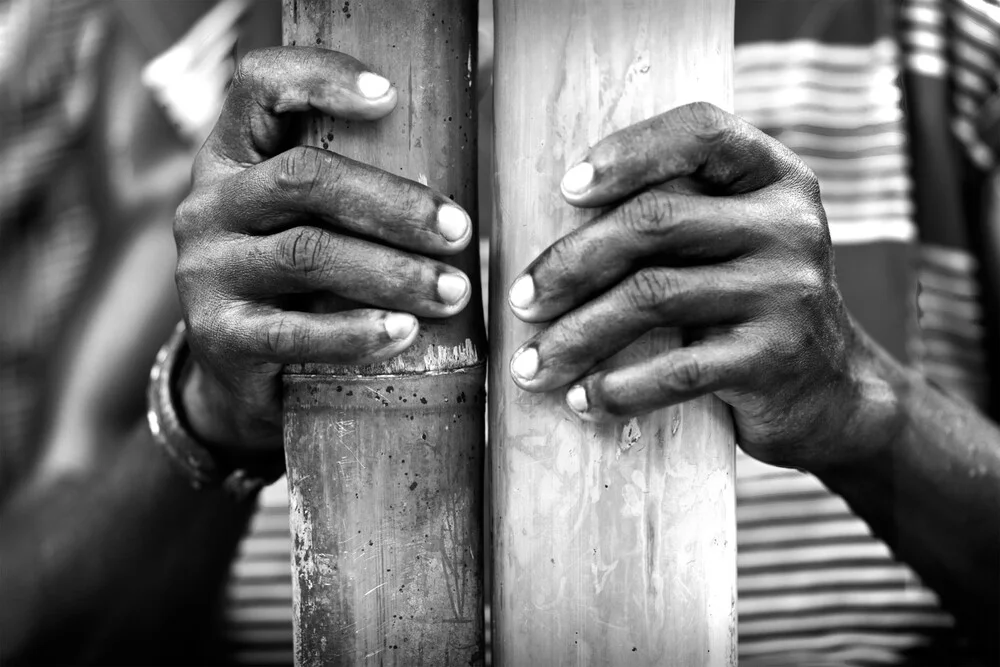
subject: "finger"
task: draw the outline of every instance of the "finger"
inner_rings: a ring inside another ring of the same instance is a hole
[[[653,328],[666,326],[697,327],[721,326],[745,320],[754,309],[759,299],[753,282],[731,267],[681,269],[654,267],[640,270],[604,294],[561,318],[521,347],[512,357],[510,368],[513,380],[528,391],[548,391],[573,381]]]
[[[677,194],[648,190],[560,239],[548,248],[512,283],[507,297],[513,312],[523,320],[531,322],[548,321],[576,307],[615,284],[637,268],[655,259],[656,264],[686,266],[731,260],[762,244],[782,222],[776,218],[774,205],[749,197],[724,198]]]
[[[703,395],[746,384],[753,375],[760,372],[762,355],[754,345],[734,336],[726,336],[700,344],[677,349],[628,366],[589,375],[571,386],[566,393],[566,401],[569,408],[584,420],[599,422],[615,420],[638,415],[696,398]]]
[[[275,47],[249,52],[239,64],[219,119],[199,157],[199,162],[220,162],[242,166],[257,163],[277,153],[286,144],[290,113],[313,110],[340,118],[372,121],[388,114],[396,104],[396,92],[389,82],[352,57],[338,52],[317,48],[293,47]],[[196,163],[196,177],[200,167]]]
[[[607,137],[588,150],[584,158],[567,172],[562,181],[561,189],[566,201],[578,206],[602,206],[648,187],[682,177],[693,177],[719,192],[730,194],[750,192],[786,178],[807,178],[808,170],[792,152],[777,141],[735,116],[707,103],[696,103],[680,107],[631,126]]]
[[[381,308],[404,310],[424,317],[448,317],[461,311],[469,302],[472,292],[469,278],[457,269],[441,262],[403,252],[360,239],[341,236],[316,227],[298,227],[272,236],[261,237],[235,247],[225,264],[231,268],[229,279],[231,286],[247,298],[316,292],[328,292],[362,303]]]
[[[435,254],[451,254],[461,251],[471,239],[473,229],[469,215],[446,197],[421,184],[318,148],[302,146],[291,149],[272,159],[243,171],[222,183],[212,200],[217,224],[229,230],[246,233],[264,233],[284,228],[306,216],[320,220],[329,227],[380,240],[390,245]]]
[[[251,309],[240,313],[231,323],[231,332],[227,339],[233,341],[234,348],[248,358],[280,364],[299,363],[325,363],[362,364],[389,358],[398,354],[411,345],[417,336],[418,324],[415,317],[407,313],[362,309],[330,314],[314,314],[268,308],[263,310]]]

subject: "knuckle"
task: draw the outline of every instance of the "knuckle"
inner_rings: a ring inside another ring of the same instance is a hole
[[[308,334],[304,332],[296,333],[286,317],[278,317],[277,319],[261,325],[257,333],[258,346],[265,354],[271,357],[281,357],[292,354],[303,345],[307,343]]]
[[[251,88],[257,85],[261,73],[272,56],[272,49],[256,49],[250,51],[243,56],[234,71],[232,87],[237,90]]]
[[[636,234],[643,235],[660,231],[665,222],[670,220],[673,214],[671,202],[669,198],[647,190],[635,196],[622,210],[622,223],[626,229]]]
[[[672,273],[656,268],[643,268],[632,275],[625,291],[629,307],[639,311],[657,310],[668,295],[676,291],[676,281]]]
[[[544,267],[545,274],[549,276],[571,276],[579,273],[578,263],[580,255],[581,243],[576,234],[572,234],[562,238],[545,251],[539,265]]]
[[[705,372],[696,355],[688,355],[670,364],[665,372],[657,380],[659,390],[666,394],[687,395],[699,391],[704,385]]]
[[[677,110],[682,122],[688,129],[694,137],[705,143],[717,143],[723,140],[730,131],[732,126],[730,120],[730,116],[721,109],[713,104],[706,102],[701,101],[688,104]]]
[[[200,222],[206,208],[206,195],[195,192],[190,194],[180,203],[175,212],[174,221],[174,230],[175,238],[179,241],[184,239],[200,226]]]
[[[276,263],[280,267],[293,272],[301,274],[307,278],[317,272],[326,272],[336,261],[336,251],[328,236],[315,227],[299,227],[292,230],[285,235],[282,242],[276,246]]]
[[[338,171],[335,167],[332,154],[314,147],[298,146],[282,153],[277,159],[275,177],[275,187],[288,195],[296,197],[310,197],[316,192],[333,186],[338,179]]]

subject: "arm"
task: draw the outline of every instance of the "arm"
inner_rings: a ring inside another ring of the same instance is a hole
[[[1000,656],[997,629],[1000,625],[1000,429],[972,406],[942,393],[916,372],[901,367],[894,359],[871,343],[863,353],[869,360],[870,380],[892,408],[873,420],[867,432],[859,433],[857,439],[871,446],[858,457],[819,471],[818,477],[832,490],[842,496],[862,519],[941,596],[942,602],[956,617],[961,627],[980,643],[981,653],[993,664]]]
[[[1000,431],[972,408],[942,395],[915,373],[903,369],[864,335],[849,317],[837,288],[829,235],[815,176],[786,148],[749,125],[707,104],[694,104],[674,110],[607,137],[588,150],[583,162],[566,173],[561,193],[570,204],[583,207],[613,206],[544,251],[512,285],[508,299],[515,315],[526,321],[550,324],[520,348],[511,361],[513,380],[529,392],[564,388],[568,406],[580,419],[612,421],[712,392],[732,407],[739,445],[750,455],[768,463],[808,470],[842,495],[884,540],[933,587],[986,654],[996,653],[1000,560]],[[647,331],[660,325],[686,328],[686,346],[610,368],[601,363]]]
[[[148,660],[210,662],[200,645],[207,636],[228,565],[254,504],[237,504],[220,493],[195,493],[152,444],[145,421],[145,386],[153,356],[180,316],[173,279],[175,251],[170,227],[175,207],[189,186],[190,156],[138,85],[142,54],[130,44],[115,40],[104,100],[89,156],[96,210],[106,231],[79,304],[46,369],[52,379],[43,416],[48,428],[38,438],[39,463],[13,488],[4,490],[0,516],[0,664],[46,661],[69,663]]]

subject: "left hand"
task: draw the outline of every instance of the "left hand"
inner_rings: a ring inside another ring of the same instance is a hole
[[[510,363],[514,382],[529,392],[549,391],[569,385],[566,403],[584,420],[601,421],[631,416],[713,392],[733,408],[739,444],[753,456],[770,463],[816,469],[850,455],[849,432],[857,427],[871,394],[869,345],[848,316],[835,281],[832,247],[815,175],[789,149],[741,120],[709,104],[699,103],[678,108],[609,136],[590,149],[583,161],[568,172],[561,185],[565,200],[578,207],[614,206],[550,246],[511,285],[509,303],[520,320],[552,323],[520,348]],[[595,370],[595,366],[655,327],[681,327],[697,337],[690,344],[621,367]],[[662,187],[683,176],[691,179],[685,187]]]

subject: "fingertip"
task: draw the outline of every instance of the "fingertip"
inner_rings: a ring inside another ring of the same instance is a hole
[[[583,199],[590,192],[594,185],[596,173],[593,165],[588,161],[582,161],[570,168],[564,175],[560,185],[562,193],[564,198],[571,203]]]
[[[411,339],[415,338],[419,326],[417,319],[412,315],[408,313],[388,313],[383,321],[383,325],[387,334],[394,344],[400,344],[406,342]]]
[[[524,274],[516,279],[509,289],[508,296],[508,302],[512,310],[518,317],[522,318],[527,315],[527,311],[534,304],[536,295],[534,280],[530,274]]]
[[[457,250],[465,247],[472,235],[472,224],[471,219],[467,212],[456,204],[446,203],[439,207],[436,218],[438,230],[442,237]]]
[[[463,272],[444,272],[439,275],[436,286],[439,299],[445,305],[451,307],[459,306],[463,307],[471,294],[471,285],[469,280]]]
[[[367,100],[374,102],[381,100],[387,96],[392,90],[392,86],[389,80],[382,76],[369,71],[363,71],[357,77],[356,82],[359,93]]]
[[[566,393],[566,402],[570,409],[576,413],[582,415],[588,412],[590,406],[586,390],[583,386],[578,384],[571,387]]]

